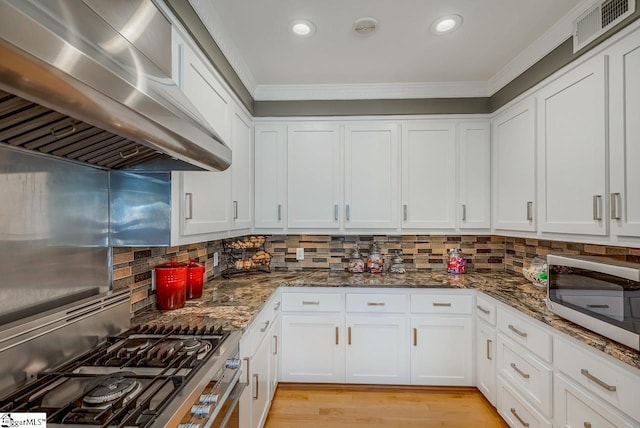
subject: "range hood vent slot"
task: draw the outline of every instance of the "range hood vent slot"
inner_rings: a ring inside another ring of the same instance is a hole
[[[635,0],[605,0],[600,2],[588,10],[573,22],[573,52],[576,53],[601,35],[612,28],[634,12],[636,7]]]

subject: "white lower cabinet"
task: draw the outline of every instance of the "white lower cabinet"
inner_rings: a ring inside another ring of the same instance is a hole
[[[498,412],[507,423],[513,428],[552,428],[551,422],[531,405],[512,387],[499,376],[497,386],[498,384],[497,398],[498,404],[497,408]]]
[[[251,397],[252,402],[251,407],[251,427],[254,428],[262,427],[268,414],[271,398],[269,377],[270,355],[271,348],[269,339],[264,339],[252,359],[249,369],[250,381],[248,387]]]
[[[497,346],[496,341],[496,329],[483,321],[476,322],[476,340],[475,344],[476,348],[475,360],[476,366],[476,386],[489,402],[496,407],[496,350]]]

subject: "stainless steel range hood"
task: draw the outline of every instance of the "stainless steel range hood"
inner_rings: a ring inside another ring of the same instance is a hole
[[[0,142],[115,169],[161,170],[186,169],[225,170],[231,163],[231,151],[186,98],[171,77],[171,25],[150,0],[0,0],[0,91],[0,99],[8,102],[0,110],[0,127],[10,125]],[[24,133],[36,130],[49,136],[46,144],[33,143],[29,146]],[[81,160],[72,156],[80,145],[84,156]],[[88,139],[73,138],[73,134],[82,130]],[[15,108],[14,104],[25,101],[34,105]],[[15,122],[8,122],[5,117],[10,112]],[[53,120],[53,124],[41,121],[43,117]],[[66,148],[67,140],[76,146]],[[103,138],[89,138],[101,133]],[[100,156],[90,156],[99,151]]]

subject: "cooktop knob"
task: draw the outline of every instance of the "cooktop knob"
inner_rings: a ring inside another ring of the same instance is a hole
[[[218,400],[218,394],[214,393],[208,393],[200,395],[199,402],[201,404],[216,404]]]
[[[230,359],[227,359],[225,363],[225,368],[232,369],[236,369],[240,368],[241,364],[241,360],[239,359],[234,358]]]
[[[212,410],[212,406],[208,404],[196,404],[191,407],[191,415],[195,417],[202,418],[208,418]]]

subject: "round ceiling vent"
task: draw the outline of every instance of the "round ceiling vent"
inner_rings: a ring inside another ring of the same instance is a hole
[[[377,30],[378,26],[378,22],[375,18],[368,17],[357,19],[354,23],[353,28],[356,33],[361,36],[369,36]]]

